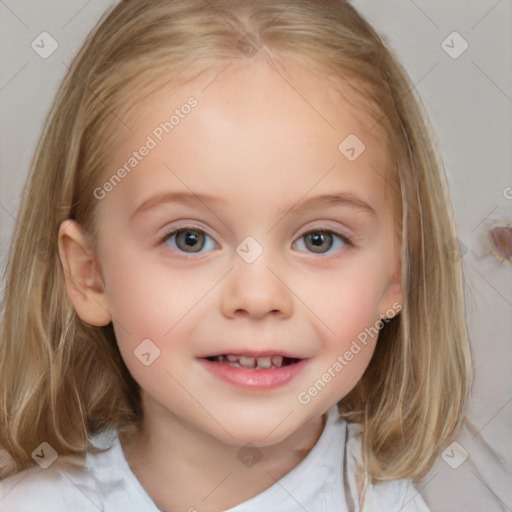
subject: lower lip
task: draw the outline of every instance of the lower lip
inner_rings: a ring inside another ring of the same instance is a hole
[[[222,380],[232,385],[243,388],[257,390],[268,390],[280,387],[288,383],[298,375],[306,366],[307,360],[302,360],[294,364],[272,369],[250,369],[231,366],[225,363],[214,362],[206,359],[200,359],[200,362],[206,370]]]

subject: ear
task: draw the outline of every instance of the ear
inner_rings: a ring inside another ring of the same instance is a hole
[[[394,270],[379,304],[379,312],[381,317],[386,318],[391,318],[397,315],[402,308],[403,300],[402,294],[401,277],[402,266],[401,265],[401,259],[397,257]]]
[[[67,293],[70,300],[76,312],[83,322],[91,325],[100,326],[107,325],[112,319],[104,292],[104,284],[103,279],[99,271],[95,255],[77,222],[67,218],[59,227],[58,238],[58,244],[59,256],[63,267]]]

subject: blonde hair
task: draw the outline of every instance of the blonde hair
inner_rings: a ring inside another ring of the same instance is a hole
[[[59,91],[39,143],[22,197],[5,273],[5,307],[2,314],[0,336],[0,443],[12,457],[12,466],[3,473],[13,473],[34,464],[30,454],[41,442],[46,441],[60,454],[85,452],[89,436],[111,426],[127,432],[142,416],[138,386],[126,368],[118,350],[112,324],[102,327],[88,326],[78,318],[66,294],[63,269],[57,251],[58,227],[68,217],[79,223],[95,245],[97,202],[92,191],[102,183],[109,156],[109,148],[126,133],[131,106],[165,85],[181,83],[232,60],[248,58],[243,45],[257,40],[271,59],[279,60],[280,54],[303,60],[340,80],[351,79],[367,109],[386,134],[395,172],[390,184],[401,198],[399,230],[402,242],[402,277],[403,307],[400,314],[382,326],[374,356],[358,385],[339,404],[345,419],[363,424],[363,451],[366,469],[374,479],[419,478],[429,470],[435,458],[460,426],[468,398],[470,382],[470,359],[463,304],[462,273],[445,177],[425,115],[410,80],[381,37],[347,2],[336,0],[282,0],[268,1],[218,0],[214,3],[185,0],[130,0],[113,7],[96,26],[75,59]]]

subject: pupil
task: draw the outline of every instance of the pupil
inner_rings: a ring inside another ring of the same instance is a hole
[[[187,233],[186,238],[186,244],[192,246],[194,245],[197,240],[196,241],[196,236],[195,234]]]
[[[199,232],[188,230],[180,232],[176,242],[179,247],[183,250],[190,252],[189,248],[190,249],[198,248],[196,249],[200,250],[201,246],[201,236],[202,236]]]
[[[329,244],[329,238],[330,236],[328,232],[313,232],[307,235],[308,241],[312,242],[311,243],[313,252],[324,252],[317,249],[322,249],[322,245],[324,246],[323,249],[328,250],[332,244],[332,239]],[[327,248],[325,245],[327,240]]]
[[[313,243],[318,246],[319,244],[320,246],[323,241],[323,235],[320,235],[317,234],[313,235]]]

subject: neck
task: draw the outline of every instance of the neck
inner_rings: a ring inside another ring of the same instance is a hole
[[[257,495],[274,484],[303,460],[317,441],[323,429],[325,416],[313,419],[292,435],[276,445],[254,448],[229,445],[201,430],[166,410],[162,414],[161,406],[143,395],[144,420],[138,432],[130,437],[121,436],[121,443],[127,460],[133,472],[152,499],[161,510],[168,512],[197,509],[203,512],[213,512],[231,508]]]

